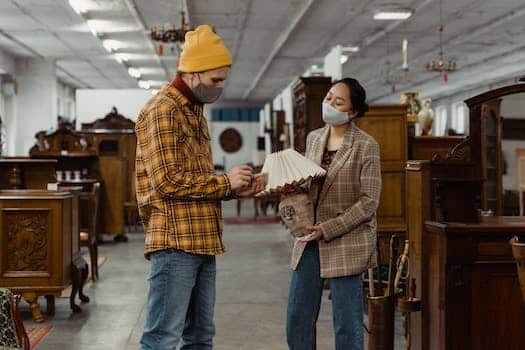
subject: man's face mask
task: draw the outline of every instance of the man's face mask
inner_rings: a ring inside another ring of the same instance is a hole
[[[208,86],[203,83],[200,78],[200,74],[197,73],[199,80],[198,84],[191,89],[196,98],[202,103],[213,103],[221,96],[223,88],[222,87]]]

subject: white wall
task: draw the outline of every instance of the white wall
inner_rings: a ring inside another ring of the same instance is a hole
[[[257,136],[259,136],[259,122],[211,122],[212,112],[213,109],[228,108],[255,108],[262,105],[258,102],[236,101],[220,101],[216,103],[204,105],[204,114],[208,122],[211,139],[213,160],[215,164],[225,165],[227,170],[236,165],[249,163],[254,161],[254,154],[257,149]],[[235,153],[225,153],[219,143],[219,138],[221,133],[226,129],[231,127],[235,128],[241,135],[243,142],[241,149]]]
[[[15,73],[15,59],[10,55],[1,50],[0,51],[0,114],[3,124],[3,146],[2,155],[14,155],[14,136],[15,130],[13,129],[14,111],[13,101],[14,97],[3,95],[2,81],[8,80],[7,75],[13,76]]]
[[[13,75],[15,72],[15,60],[12,56],[1,50],[0,51],[0,70],[2,70],[9,74]]]
[[[136,120],[137,116],[144,105],[152,96],[151,91],[140,89],[76,89],[76,106],[77,128],[80,128],[81,124],[91,122],[103,117],[111,111],[114,105],[119,113],[132,120]]]
[[[225,169],[227,170],[239,164],[253,163],[254,153],[257,148],[257,137],[259,129],[259,123],[255,122],[213,122],[210,133],[211,139],[213,159],[215,164],[225,165]],[[226,153],[221,147],[219,143],[219,138],[222,132],[228,128],[234,128],[241,134],[242,140],[242,147],[237,153]]]
[[[43,130],[48,130],[56,127],[56,120],[57,112],[56,108],[57,94],[56,74],[55,63],[52,61],[46,61],[38,59],[21,59],[16,61],[16,78],[18,89],[14,104],[16,104],[14,114],[16,116],[10,125],[9,137],[14,143],[14,149],[9,149],[10,155],[23,156],[28,156],[29,149],[34,145],[35,141],[34,137],[37,132]]]
[[[507,172],[503,176],[503,189],[516,190],[516,175],[515,148],[525,148],[525,140],[502,140],[502,150],[507,166]],[[504,119],[525,119],[525,93],[512,95],[503,98],[500,112]]]

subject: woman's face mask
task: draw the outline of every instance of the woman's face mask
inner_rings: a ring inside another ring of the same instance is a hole
[[[203,83],[202,82],[198,73],[199,81],[196,86],[191,89],[196,98],[202,103],[213,103],[221,96],[223,88],[222,87],[208,86]]]
[[[322,115],[324,122],[330,125],[339,126],[337,125],[342,125],[349,122],[350,118],[347,112],[342,112],[337,110],[328,103],[322,102]]]

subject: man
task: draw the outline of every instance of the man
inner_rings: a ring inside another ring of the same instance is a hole
[[[232,62],[231,55],[220,39],[209,26],[203,25],[187,33],[180,58],[177,76],[144,106],[136,122],[137,145],[136,167],[137,175],[137,199],[146,234],[145,256],[150,260],[149,291],[147,302],[147,318],[141,341],[141,350],[175,349],[181,340],[181,349],[211,349],[215,332],[213,318],[215,299],[215,256],[226,251],[221,238],[223,223],[221,209],[221,200],[242,196],[250,196],[264,188],[262,177],[252,182],[252,169],[248,166],[237,166],[224,175],[215,174],[211,154],[210,138],[206,120],[203,115],[203,103],[213,103],[220,96]]]

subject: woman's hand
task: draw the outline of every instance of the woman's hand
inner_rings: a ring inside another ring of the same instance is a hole
[[[322,237],[322,231],[320,227],[321,226],[308,226],[304,228],[309,231],[313,231],[310,234],[300,238],[299,237],[299,241],[303,242],[316,241],[320,240]]]

